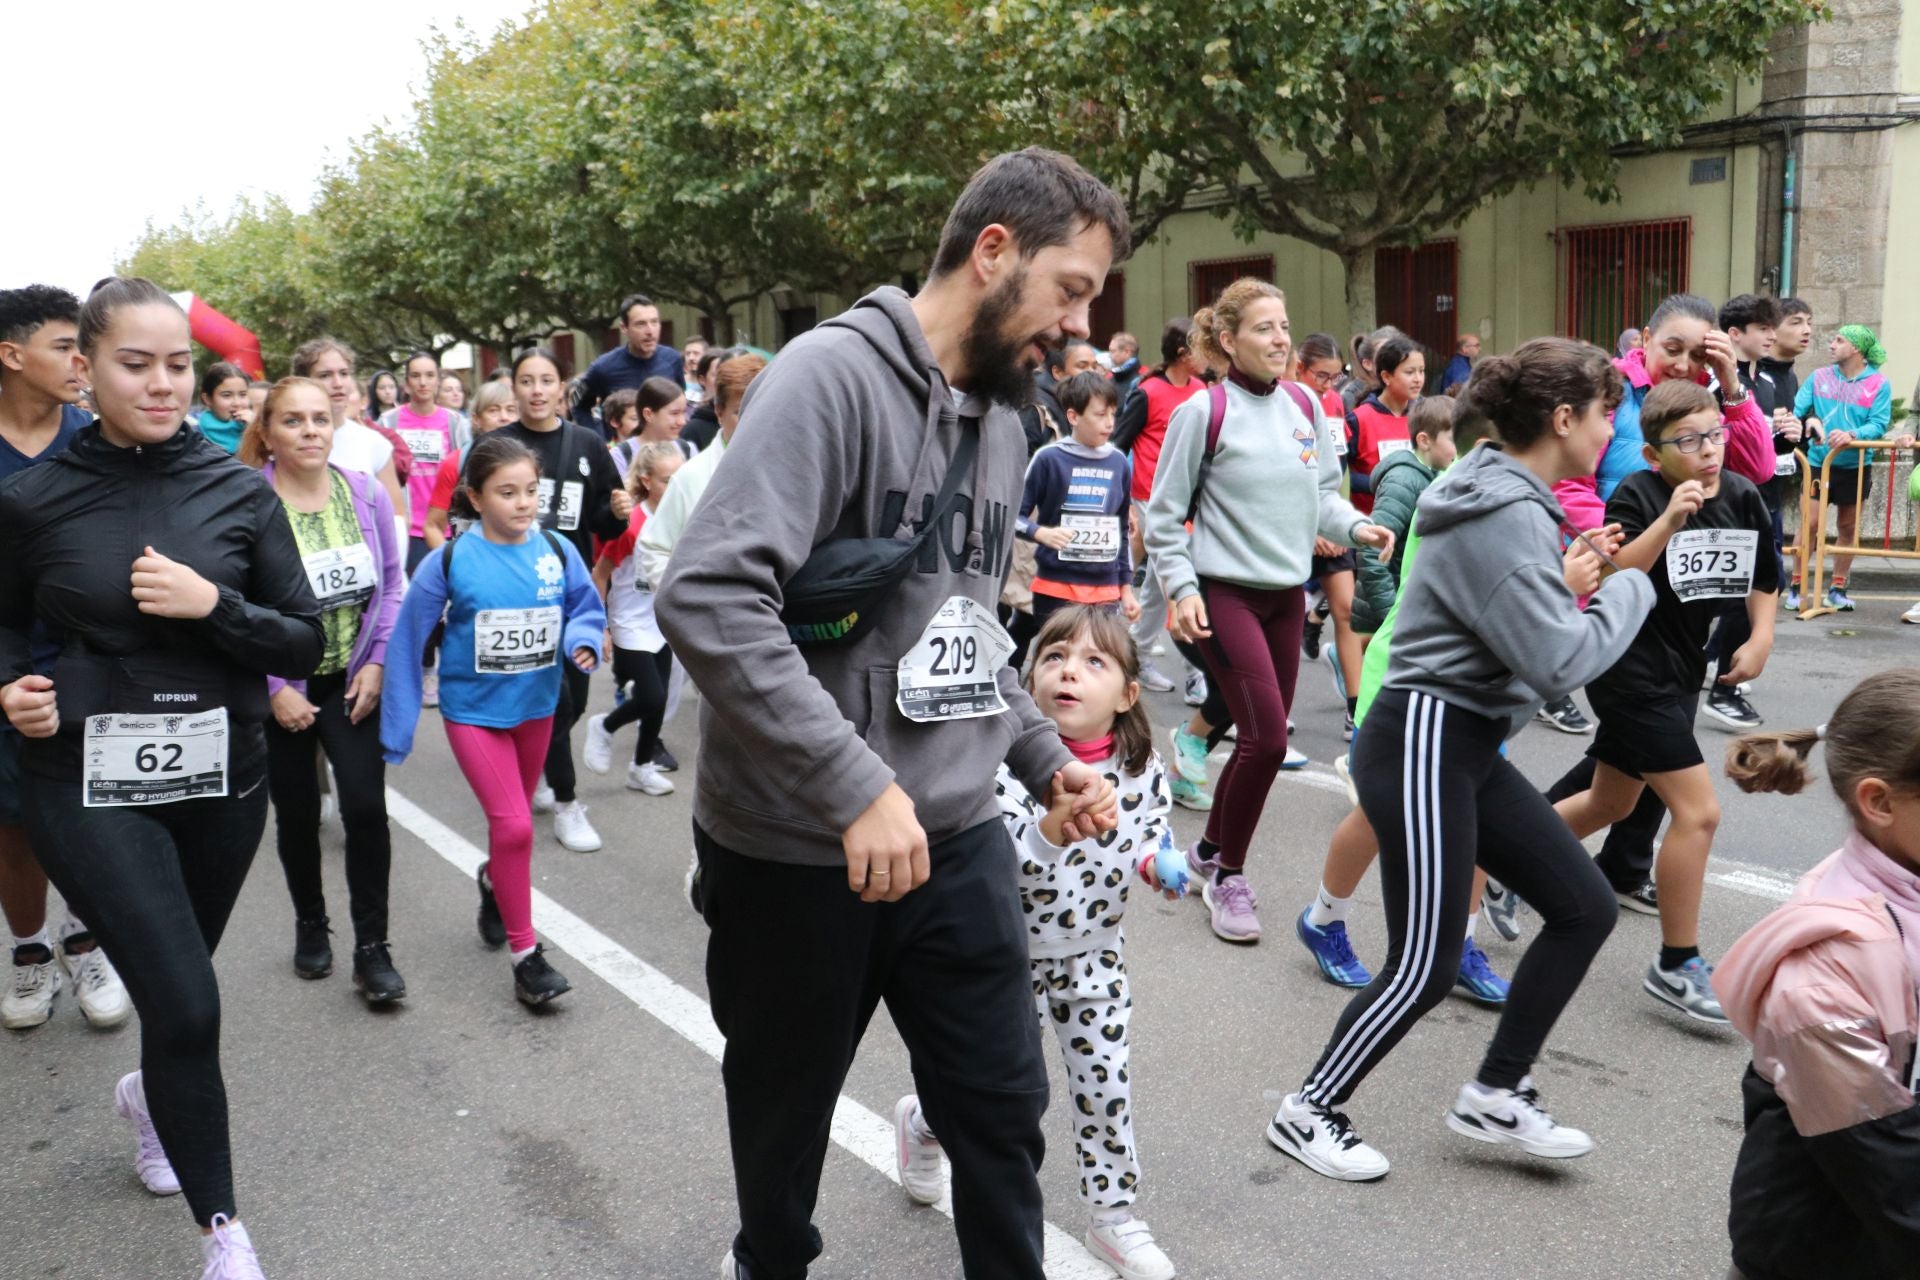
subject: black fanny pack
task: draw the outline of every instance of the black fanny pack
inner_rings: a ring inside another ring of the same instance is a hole
[[[961,419],[962,436],[934,502],[932,520],[913,538],[903,541],[893,538],[843,538],[820,544],[784,586],[780,618],[796,646],[853,644],[873,626],[884,603],[911,570],[927,541],[937,533],[946,510],[977,456],[979,427],[974,419]]]

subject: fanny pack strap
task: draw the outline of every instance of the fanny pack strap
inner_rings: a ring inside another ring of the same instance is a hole
[[[941,519],[965,478],[973,469],[979,446],[979,419],[963,417],[959,419],[961,436],[933,505],[931,519],[912,541],[915,547],[926,541],[939,526]]]

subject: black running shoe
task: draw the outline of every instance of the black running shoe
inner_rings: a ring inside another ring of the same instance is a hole
[[[1701,711],[1710,718],[1738,731],[1746,731],[1759,727],[1764,721],[1751,704],[1736,688],[1715,683],[1701,707]]]
[[[572,989],[569,981],[544,959],[544,945],[536,944],[535,950],[513,966],[516,998],[529,1006],[547,1003]]]
[[[1640,914],[1657,916],[1659,912],[1657,887],[1652,881],[1646,881],[1636,889],[1630,890],[1615,889],[1616,898],[1621,908]]]
[[[321,917],[314,920],[296,919],[296,942],[294,958],[294,967],[297,974],[304,979],[319,979],[329,976],[334,965],[329,938],[330,933],[328,917]]]
[[[668,749],[662,741],[656,747],[652,762],[656,768],[665,773],[677,772],[680,767],[679,761]]]
[[[1303,625],[1302,640],[1303,653],[1310,662],[1319,658],[1322,646],[1324,622],[1319,616],[1309,613]]]
[[[1536,714],[1536,720],[1568,734],[1583,735],[1593,731],[1593,725],[1581,712],[1570,696],[1544,703]]]
[[[406,984],[391,962],[389,943],[381,942],[356,947],[353,956],[353,983],[368,1003],[385,1003],[402,1000],[406,994]]]
[[[480,899],[477,924],[481,939],[487,947],[494,949],[504,946],[507,940],[506,930],[494,896],[488,872],[489,864],[482,864],[477,877]]]

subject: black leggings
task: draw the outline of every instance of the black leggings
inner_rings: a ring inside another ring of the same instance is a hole
[[[555,796],[556,803],[568,803],[576,799],[576,774],[571,752],[571,732],[583,714],[590,695],[590,679],[588,674],[579,670],[565,654],[558,659],[562,674],[562,682],[552,726],[545,767],[545,777]]]
[[[1457,978],[1476,862],[1539,910],[1545,925],[1523,956],[1477,1079],[1490,1088],[1514,1088],[1530,1069],[1555,1021],[1571,998],[1617,920],[1618,908],[1602,874],[1542,795],[1498,752],[1507,724],[1447,704],[1428,694],[1389,689],[1376,698],[1354,745],[1353,773],[1361,805],[1380,842],[1379,869],[1390,941],[1386,962],[1371,984],[1352,998],[1301,1091],[1308,1101],[1339,1107],[1424,1014],[1442,1000]]]
[[[1208,728],[1206,744],[1209,753],[1218,747],[1233,726],[1233,719],[1225,698],[1223,682],[1214,679],[1201,647],[1188,641],[1174,640],[1175,647],[1189,665],[1207,676],[1207,696],[1198,711]]]
[[[634,764],[650,763],[656,753],[669,695],[669,682],[672,670],[672,649],[663,645],[656,653],[615,647],[612,665],[616,683],[628,686],[627,699],[606,716],[604,727],[609,734],[636,722],[641,726],[633,757]]]
[[[220,999],[212,958],[264,832],[268,797],[260,759],[265,749],[258,726],[236,726],[231,757],[240,771],[229,776],[229,796],[139,807],[82,808],[79,781],[56,781],[27,774],[23,788],[24,816],[36,856],[63,897],[87,922],[124,983],[140,1019],[144,1088],[151,1119],[197,1223],[207,1227],[217,1213],[237,1217],[233,1187],[226,1094],[219,1061]]]
[[[307,697],[318,710],[309,729],[293,733],[272,722],[267,725],[268,787],[275,813],[278,851],[297,919],[316,920],[326,916],[319,834],[321,802],[315,766],[316,750],[324,751],[334,770],[338,803],[346,835],[346,876],[356,945],[387,942],[391,841],[384,795],[384,761],[379,739],[378,709],[353,725],[343,699],[348,678],[344,673],[309,678]]]

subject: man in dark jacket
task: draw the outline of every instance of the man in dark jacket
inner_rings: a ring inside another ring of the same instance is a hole
[[[1029,456],[1045,445],[1071,434],[1058,394],[1059,386],[1079,373],[1097,367],[1097,349],[1086,338],[1069,338],[1065,344],[1048,352],[1043,367],[1035,373],[1031,403],[1020,410],[1020,419],[1028,444]]]
[[[574,407],[574,419],[582,425],[596,428],[611,440],[611,430],[599,425],[592,411],[611,391],[637,388],[650,377],[663,377],[678,385],[684,384],[684,364],[680,353],[660,341],[662,329],[660,311],[648,296],[636,292],[622,300],[618,321],[625,343],[595,358],[581,381],[580,395]]]
[[[1038,1177],[1048,1082],[1033,1005],[1014,850],[998,811],[995,776],[1002,763],[1032,795],[1072,800],[1074,840],[1112,826],[1112,786],[1071,754],[1004,664],[1012,646],[996,618],[1027,457],[1014,409],[1027,401],[1043,353],[1088,332],[1089,307],[1130,235],[1118,197],[1067,157],[1035,148],[994,158],[973,177],[948,220],[927,284],[916,297],[885,287],[790,344],[750,389],[740,429],[677,545],[657,598],[658,622],[704,696],[694,831],[702,908],[711,930],[706,967],[715,1021],[727,1038],[723,1069],[741,1224],[722,1274],[759,1280],[799,1280],[823,1246],[811,1220],[834,1107],[869,1018],[883,999],[911,1055],[922,1110],[950,1159],[955,1223],[965,1274],[975,1280],[1043,1280],[1043,1216]],[[862,604],[863,629],[844,642],[797,645],[782,619],[787,583],[824,541],[894,537],[932,525],[939,534],[885,595]],[[944,510],[932,509],[956,452],[974,446],[975,462]]]

